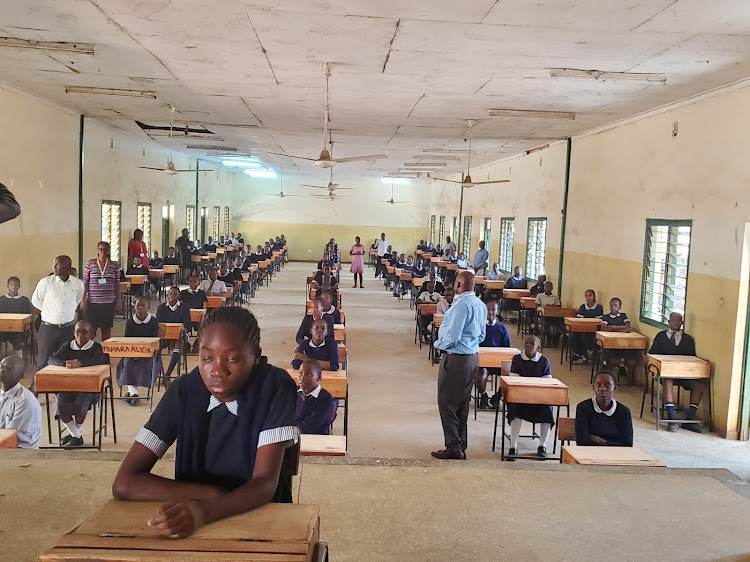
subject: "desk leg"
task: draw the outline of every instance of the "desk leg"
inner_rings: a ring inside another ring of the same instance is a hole
[[[555,427],[553,434],[553,455],[556,454],[557,437],[558,433],[559,422],[560,406],[558,405],[556,410]]]
[[[496,448],[496,441],[497,427],[499,411],[499,405],[500,401],[498,400],[496,404],[495,416],[495,420],[493,433],[492,452],[494,452]]]
[[[656,388],[655,390],[656,394],[656,413],[655,415],[656,431],[659,431],[659,427],[661,422],[661,402],[660,373],[658,373],[655,378]]]
[[[348,412],[349,408],[348,387],[348,381],[347,385],[345,397],[346,403],[345,401],[344,420],[344,429],[345,443],[348,451]]]
[[[505,404],[503,401],[502,427],[501,442],[501,461],[506,461],[505,450],[505,437],[506,439],[505,428],[506,419],[505,410]],[[499,400],[498,402],[498,412],[499,410]]]
[[[49,445],[52,445],[51,435],[51,427],[50,404],[49,406],[50,399],[50,395],[48,392],[44,392],[47,417],[48,439]]]

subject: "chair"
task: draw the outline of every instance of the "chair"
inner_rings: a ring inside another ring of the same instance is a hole
[[[437,311],[437,304],[431,303],[418,303],[417,306],[416,322],[415,337],[415,345],[417,342],[417,338],[419,338],[420,351],[423,343],[423,339],[420,328],[421,328],[420,323],[422,316],[428,316],[432,317]]]
[[[559,417],[557,427],[558,438],[563,445],[567,440],[567,445],[570,445],[576,439],[575,432],[575,418],[565,417]],[[562,456],[560,461],[562,464]]]
[[[343,370],[348,370],[347,357],[347,350],[345,344],[340,343],[338,344],[339,362]]]

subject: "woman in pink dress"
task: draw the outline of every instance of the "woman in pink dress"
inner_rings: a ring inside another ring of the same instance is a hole
[[[363,288],[363,280],[364,264],[363,257],[365,253],[365,247],[360,242],[360,238],[358,235],[355,239],[355,245],[351,246],[349,254],[352,256],[352,261],[350,269],[350,272],[354,274],[354,284],[353,288],[357,288],[357,275],[359,275],[359,284],[360,288]]]

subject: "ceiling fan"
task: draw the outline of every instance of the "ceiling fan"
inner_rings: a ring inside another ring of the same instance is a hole
[[[284,194],[283,189],[283,174],[280,173],[280,192],[277,194],[272,193],[266,195],[274,196],[282,198],[287,197],[295,197],[300,195],[292,194]]]
[[[311,194],[312,197],[324,199],[329,199],[330,201],[339,200],[345,198],[342,196],[337,196],[335,192],[331,191],[327,193],[329,194],[324,195],[320,194]]]
[[[329,137],[328,133],[329,113],[329,81],[331,74],[330,62],[322,65],[326,80],[324,122],[324,145],[318,159],[271,152],[270,154],[285,156],[292,158],[311,161],[317,166],[323,168],[331,168],[337,163],[341,163],[365,161],[373,161],[388,158],[387,155],[381,154],[341,158],[333,159],[328,149],[328,145]]]
[[[497,180],[477,182],[473,182],[470,175],[471,153],[472,132],[472,128],[475,123],[474,119],[468,121],[469,127],[469,138],[468,161],[467,173],[462,181],[438,178],[433,178],[439,181],[443,181],[460,184],[463,187],[470,188],[476,185],[482,185],[502,183],[507,183],[511,181],[506,179],[502,180]]]
[[[206,172],[213,171],[213,169],[200,170],[182,169],[176,169],[172,160],[172,153],[170,148],[170,155],[166,167],[162,168],[138,166],[141,169],[145,169],[161,171],[168,175],[175,175],[179,173],[190,172]],[[170,104],[171,111],[170,118],[170,124],[169,135],[170,141],[173,137],[173,115],[175,111],[175,107]]]
[[[340,185],[332,182],[332,175],[333,171],[331,168],[330,173],[330,177],[329,182],[327,186],[318,186],[307,184],[300,184],[303,186],[315,188],[320,189],[326,189],[330,192],[333,192],[337,190],[349,190],[354,188],[349,188],[337,187]],[[331,141],[331,147],[333,144]]]
[[[409,203],[409,201],[394,201],[393,188],[394,190],[393,183],[391,184],[392,190],[392,195],[390,200],[386,201],[382,201],[380,202],[391,204],[391,205],[396,204],[405,203]]]

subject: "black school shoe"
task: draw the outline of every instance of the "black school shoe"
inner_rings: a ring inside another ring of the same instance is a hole
[[[709,433],[709,429],[705,427],[702,423],[691,423],[689,424],[682,424],[682,427],[687,430],[700,434]],[[673,424],[676,425],[678,424]]]
[[[547,458],[547,454],[546,447],[544,446],[539,446],[537,450],[537,456],[541,458]]]
[[[61,439],[60,444],[61,447],[66,447],[73,438],[72,435],[67,435]]]
[[[63,448],[68,449],[79,447],[83,446],[84,442],[84,441],[83,437],[76,438],[71,436],[67,436],[71,438],[70,439],[67,443],[63,445]]]
[[[505,460],[510,462],[514,462],[516,460],[515,457],[517,456],[518,452],[517,448],[509,448],[508,455],[507,455]]]
[[[452,449],[446,448],[446,449],[430,453],[432,457],[443,460],[466,460],[466,456],[464,452],[456,449]]]

